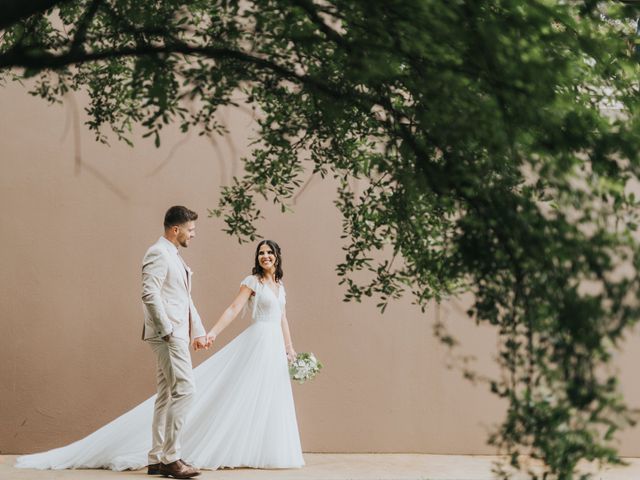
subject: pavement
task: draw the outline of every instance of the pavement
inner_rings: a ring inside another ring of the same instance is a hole
[[[317,454],[309,453],[304,455],[307,466],[300,469],[272,470],[242,469],[227,469],[212,471],[203,471],[197,480],[381,480],[497,480],[498,478],[492,471],[494,463],[500,458],[495,456],[406,454]],[[78,470],[44,471],[13,468],[16,455],[1,455],[0,460],[0,480],[88,480],[97,479],[104,480],[151,479],[146,474],[146,470],[118,472],[103,470]],[[640,480],[640,458],[627,458],[629,465],[625,467],[610,467],[600,471],[589,465],[584,469],[593,472],[593,480]],[[513,480],[523,480],[530,477],[518,473]]]

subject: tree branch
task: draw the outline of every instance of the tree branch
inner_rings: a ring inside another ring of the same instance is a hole
[[[348,51],[351,51],[351,47],[340,34],[327,25],[320,16],[312,0],[292,0],[292,3],[298,6],[305,11],[312,22],[325,34],[328,39],[333,41],[338,45],[344,48]]]
[[[74,52],[80,50],[86,38],[86,33],[89,25],[95,16],[103,0],[93,0],[86,11],[81,18],[69,51]]]
[[[70,0],[0,0],[0,11],[2,14],[0,17],[0,31],[11,27],[18,22],[36,14],[43,13],[55,6],[68,2]]]
[[[333,98],[342,99],[347,98],[344,93],[324,82],[316,78],[297,73],[268,59],[257,57],[248,53],[227,48],[193,46],[183,43],[176,43],[169,45],[140,45],[133,47],[126,47],[119,49],[90,52],[76,51],[70,51],[60,54],[53,54],[39,50],[25,48],[13,50],[0,55],[0,70],[18,67],[43,70],[59,70],[71,65],[80,65],[86,63],[119,58],[179,54],[190,56],[200,56],[214,60],[233,59],[264,69],[270,70],[283,78],[312,87]]]

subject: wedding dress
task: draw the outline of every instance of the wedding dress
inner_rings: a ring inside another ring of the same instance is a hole
[[[253,276],[248,276],[241,282],[255,292],[247,305],[252,311],[252,324],[226,346],[194,369],[196,391],[189,415],[183,429],[182,444],[183,457],[186,462],[200,468],[215,469],[222,467],[291,468],[304,466],[281,325],[281,316],[286,300],[284,286],[280,286],[277,293]],[[17,459],[16,467],[43,469],[103,468],[115,470],[138,469],[147,466],[147,455],[151,445],[151,426],[155,395],[88,436],[67,446],[36,454],[22,456]]]

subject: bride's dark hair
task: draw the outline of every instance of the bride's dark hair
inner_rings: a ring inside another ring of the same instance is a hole
[[[266,245],[273,251],[276,257],[275,266],[275,279],[277,283],[283,276],[282,263],[282,259],[281,250],[279,246],[275,241],[269,240],[263,240],[258,243],[256,249],[254,262],[254,266],[252,270],[252,274],[259,275],[262,279],[264,276],[264,272],[263,268],[259,265],[259,253],[261,246]]]

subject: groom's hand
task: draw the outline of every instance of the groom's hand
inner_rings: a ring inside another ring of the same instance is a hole
[[[197,351],[203,349],[208,349],[209,345],[207,341],[207,336],[202,336],[194,339],[192,344],[195,351]]]

